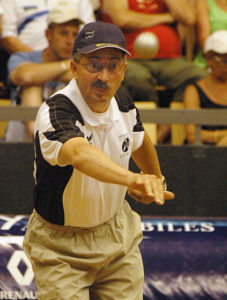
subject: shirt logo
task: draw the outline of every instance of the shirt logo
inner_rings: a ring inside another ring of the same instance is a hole
[[[123,141],[122,146],[122,150],[123,152],[127,152],[129,149],[129,138],[127,138]]]

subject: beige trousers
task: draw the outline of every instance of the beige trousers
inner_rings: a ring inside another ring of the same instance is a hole
[[[78,228],[51,224],[42,218],[34,211],[29,220],[28,228],[25,235],[24,242],[24,249],[31,262],[35,277],[38,293],[39,300],[130,300],[143,300],[142,289],[144,278],[144,272],[141,254],[138,246],[142,239],[141,220],[139,215],[130,208],[126,200],[120,211],[111,219],[105,223],[96,227],[88,228]]]

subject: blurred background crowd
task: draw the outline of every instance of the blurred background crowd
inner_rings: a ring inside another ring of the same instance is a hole
[[[74,39],[84,24],[94,21],[101,21],[114,23],[121,28],[125,36],[127,47],[131,54],[128,58],[128,65],[123,83],[128,89],[135,102],[153,103],[155,107],[174,107],[190,109],[215,108],[227,108],[227,0],[100,0],[0,0],[0,105],[6,98],[11,105],[17,105],[38,107],[46,97],[66,85],[72,78],[70,67],[71,55]],[[33,122],[27,122],[9,121],[2,134],[1,140],[9,142],[33,142]],[[227,146],[227,126],[203,126],[201,132],[201,141],[205,144]],[[170,125],[159,124],[157,130],[157,143],[169,143],[171,135]],[[189,144],[194,143],[195,135],[195,125],[186,125],[185,130],[185,136],[182,143]]]

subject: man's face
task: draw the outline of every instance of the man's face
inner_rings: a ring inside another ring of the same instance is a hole
[[[77,81],[78,86],[86,102],[91,109],[96,112],[103,112],[107,110],[112,97],[114,96],[120,85],[124,77],[125,70],[127,65],[123,56],[122,51],[114,48],[107,48],[103,49],[97,50],[89,54],[82,55],[79,62],[72,61],[72,70],[74,77]]]
[[[70,59],[72,54],[72,50],[74,42],[79,30],[79,26],[77,20],[73,20],[62,24],[53,24],[53,25],[50,29],[48,28],[46,32],[46,36],[48,40],[49,44],[49,49],[50,47],[53,57],[53,59],[57,60],[66,59]]]

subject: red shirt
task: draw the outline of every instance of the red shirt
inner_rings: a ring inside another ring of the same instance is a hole
[[[174,58],[178,57],[182,55],[181,48],[181,44],[179,36],[175,28],[169,24],[163,24],[159,25],[148,27],[141,30],[133,30],[131,31],[127,30],[123,30],[125,37],[127,46],[127,50],[132,53],[132,57],[137,57],[133,50],[133,45],[136,38],[141,32],[150,32],[154,33],[158,37],[159,43],[159,49],[157,54],[154,58]],[[152,14],[163,13],[167,12],[167,9],[163,1],[164,0],[128,0],[129,9],[134,11],[139,12],[146,14]],[[110,16],[103,14],[103,21],[112,23]]]

